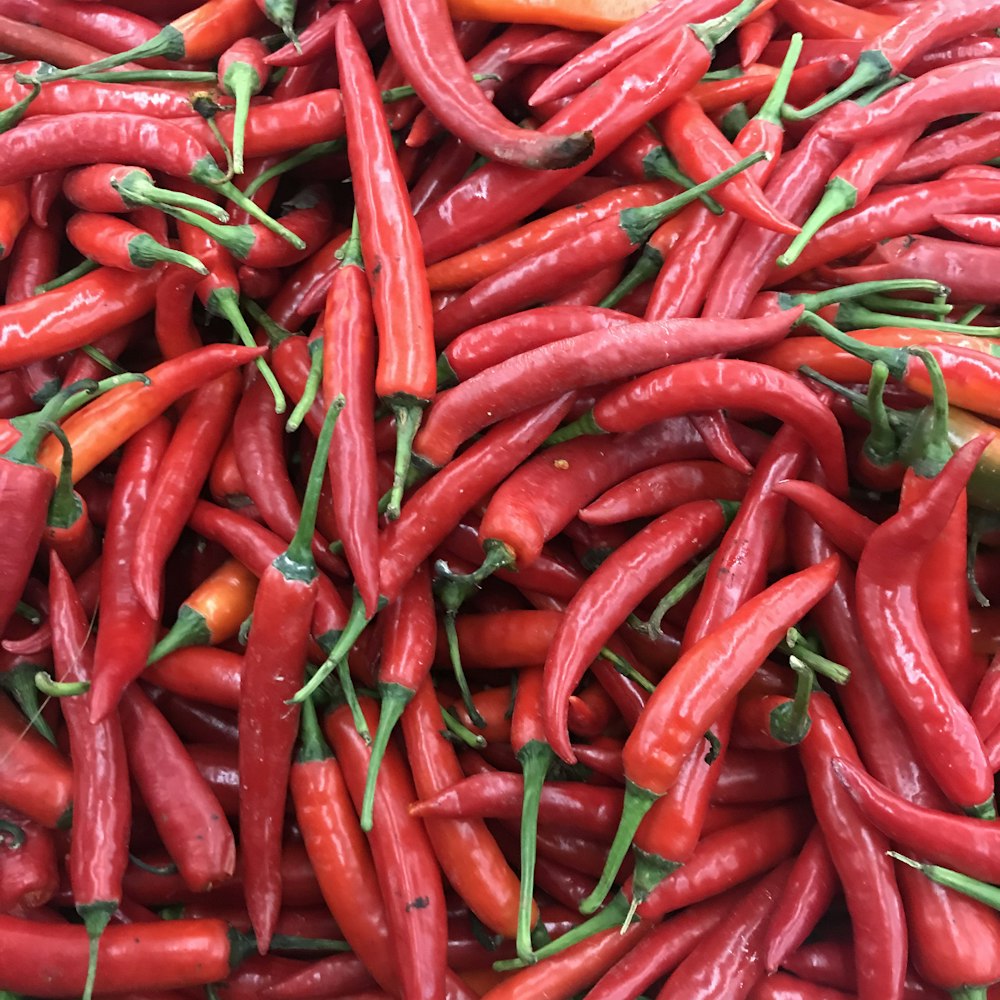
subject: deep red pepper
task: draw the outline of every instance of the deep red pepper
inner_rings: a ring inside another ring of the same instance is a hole
[[[55,843],[50,832],[39,824],[13,809],[0,807],[0,823],[3,831],[0,843],[0,913],[21,912],[43,906],[52,898],[59,886]]]
[[[237,401],[241,380],[237,372],[228,372],[194,391],[172,436],[149,492],[148,500],[137,529],[131,565],[132,582],[136,593],[148,613],[155,618],[160,617],[164,568],[168,557],[176,544],[207,477],[211,464],[227,430]]]
[[[128,833],[131,817],[131,796],[122,726],[116,714],[106,716],[101,722],[91,723],[88,696],[72,695],[61,704],[68,729],[74,769],[73,782],[74,814],[69,853],[69,878],[75,907],[82,917],[91,946],[84,997],[91,997],[98,960],[98,942],[122,896],[122,881],[128,861]],[[61,682],[89,681],[93,660],[93,646],[88,643],[88,623],[71,580],[54,554],[50,557],[50,585],[54,662],[57,679]]]
[[[903,162],[886,178],[888,183],[903,183],[935,177],[952,167],[967,164],[981,164],[1000,154],[1000,140],[997,136],[997,124],[1000,120],[1000,111],[975,116],[965,121],[940,129],[914,143]]]
[[[390,933],[398,963],[398,971],[405,995],[436,1000],[445,994],[446,911],[440,871],[429,840],[421,822],[409,816],[406,807],[415,795],[408,769],[399,750],[391,745],[384,756],[376,789],[375,812],[379,818],[368,837],[385,906]],[[344,769],[344,776],[356,808],[361,804],[370,751],[357,732],[350,710],[345,706],[326,716],[323,726]],[[365,698],[359,700],[370,728],[376,724],[374,702]]]
[[[66,238],[85,256],[103,266],[129,271],[148,270],[163,261],[187,267],[201,274],[208,274],[205,265],[189,255],[160,243],[147,232],[116,216],[82,212],[74,215],[67,221]]]
[[[89,700],[90,719],[97,724],[111,716],[124,690],[142,671],[156,637],[157,621],[141,605],[131,581],[131,567],[140,521],[147,504],[150,488],[169,441],[170,427],[167,419],[160,416],[128,440],[116,478],[102,557],[100,601],[101,614],[94,656],[93,679]]]
[[[239,721],[240,824],[247,908],[252,920],[260,954],[266,954],[273,933],[282,897],[280,866],[282,829],[289,771],[298,730],[299,707],[288,702],[304,681],[311,625],[318,596],[318,572],[311,552],[317,505],[330,442],[342,403],[338,400],[329,409],[315,454],[298,527],[287,549],[264,570],[257,590],[242,674]]]

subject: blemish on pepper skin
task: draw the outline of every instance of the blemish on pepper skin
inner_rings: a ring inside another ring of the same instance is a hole
[[[565,459],[556,459],[553,463],[553,467],[563,471],[569,469],[570,465],[569,461]]]
[[[430,903],[429,897],[424,896],[418,897],[406,904],[405,911],[409,912],[413,909],[423,909],[429,907]]]

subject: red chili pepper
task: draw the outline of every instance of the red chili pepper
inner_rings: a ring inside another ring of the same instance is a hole
[[[159,26],[155,21],[118,7],[110,8],[102,4],[62,2],[49,3],[44,0],[4,0],[3,11],[6,16],[23,19],[25,23],[37,25],[66,35],[109,52],[117,51],[145,41],[157,34]]]
[[[397,429],[397,462],[388,516],[397,517],[412,443],[420,418],[420,410],[434,394],[436,381],[433,353],[433,330],[429,295],[419,238],[384,117],[381,100],[362,43],[349,19],[342,18],[337,28],[337,48],[342,77],[351,82],[345,107],[361,244],[380,342],[375,391],[395,409]]]
[[[131,566],[139,523],[147,504],[151,483],[167,447],[170,429],[165,418],[160,417],[149,423],[128,441],[116,478],[102,556],[100,600],[101,617],[97,634],[89,708],[91,721],[98,724],[110,716],[127,686],[142,672],[156,636],[156,621],[141,605],[131,582]]]
[[[11,55],[21,59],[41,59],[51,66],[71,67],[78,63],[91,63],[108,56],[106,51],[47,28],[38,27],[20,19],[0,17],[0,42]]]
[[[61,705],[69,732],[73,766],[74,815],[69,852],[69,878],[75,907],[82,917],[90,945],[87,978],[82,995],[88,1000],[94,989],[99,941],[122,897],[122,881],[128,861],[128,833],[131,817],[131,798],[122,726],[116,714],[106,717],[99,723],[91,722],[87,696],[71,695]],[[59,682],[89,681],[93,660],[93,647],[88,645],[88,623],[71,580],[54,553],[50,559],[50,584],[54,663]]]
[[[493,932],[508,937],[515,937],[518,925],[519,880],[507,863],[485,823],[475,816],[458,819],[427,817],[423,821],[435,853],[449,882],[475,915]],[[429,681],[424,679],[401,717],[416,793],[422,798],[434,797],[462,779],[462,769],[453,748],[441,733],[440,708]],[[531,905],[530,926],[538,920],[538,908]]]
[[[485,426],[484,421],[493,422],[550,399],[560,392],[647,372],[662,364],[679,365],[690,358],[725,350],[738,350],[753,343],[766,342],[786,335],[790,314],[772,315],[767,323],[725,321],[685,320],[611,325],[536,348],[507,360],[438,395],[414,441],[415,453],[433,466],[442,466],[454,453],[459,445]]]
[[[55,843],[50,831],[15,810],[0,807],[0,912],[5,913],[29,911],[45,905],[52,898],[59,886]]]
[[[771,972],[784,965],[788,956],[795,952],[812,932],[832,902],[839,886],[837,873],[821,829],[817,825],[810,835],[793,865],[787,882],[770,921],[764,946],[765,966]]]
[[[398,750],[390,745],[382,762],[375,797],[375,812],[379,818],[368,837],[386,909],[387,920],[405,996],[439,998],[445,994],[446,911],[440,871],[429,840],[421,822],[409,816],[406,807],[415,794],[406,764]],[[371,751],[357,732],[350,710],[345,706],[325,717],[324,729],[344,769],[344,776],[356,808],[360,805]],[[369,727],[376,725],[374,702],[364,698],[359,700]]]
[[[787,973],[779,972],[770,975],[765,979],[761,980],[749,995],[752,1000],[853,1000],[851,995],[799,979]]]
[[[346,558],[369,617],[375,613],[379,593],[376,453],[372,415],[374,407],[375,341],[371,298],[361,260],[357,233],[352,233],[328,292],[327,312],[338,319],[323,338],[323,395],[329,400],[342,393],[346,400],[330,455],[330,482],[334,508]]]
[[[245,125],[251,97],[262,90],[267,81],[268,68],[264,61],[269,51],[257,38],[245,37],[234,41],[219,58],[218,67],[219,84],[222,90],[235,98],[232,150],[235,174],[244,173],[244,147]]]
[[[242,668],[242,655],[218,648],[194,646],[175,651],[147,667],[143,677],[152,683],[180,695],[220,707],[237,709],[239,704],[239,691]]]
[[[148,500],[137,529],[131,564],[132,581],[136,594],[149,614],[156,619],[160,618],[162,578],[167,559],[177,542],[205,481],[235,408],[241,380],[236,372],[229,372],[206,384],[194,392],[172,436],[149,492]]]
[[[371,854],[357,819],[340,765],[330,754],[318,726],[312,702],[307,702],[302,711],[302,745],[290,773],[290,791],[311,863],[327,904],[352,948],[386,988],[397,989],[398,979],[386,915]]]
[[[920,504],[901,511],[878,528],[866,546],[859,564],[857,587],[859,623],[884,686],[918,745],[928,745],[923,761],[952,801],[970,810],[992,810],[992,782],[978,733],[942,671],[920,618],[914,615],[919,564],[914,561],[937,536],[986,443],[982,441],[965,446],[928,487]],[[935,751],[930,752],[927,740],[933,730]],[[948,752],[943,749],[942,739],[952,745]],[[910,619],[901,629],[902,617]]]
[[[676,781],[684,763],[708,729],[786,630],[827,592],[834,582],[839,561],[833,557],[814,567],[784,579],[748,601],[721,626],[690,647],[658,685],[622,750],[626,779],[626,797],[621,824],[608,858],[603,880],[587,904],[599,903],[619,866],[638,825],[655,800],[668,792]],[[723,663],[727,666],[724,680],[706,666]]]
[[[996,216],[984,215],[944,215],[935,217],[937,222],[954,234],[968,241],[992,247],[1000,246],[1000,221]]]
[[[75,577],[99,555],[99,544],[88,510],[86,502],[72,487],[72,452],[67,448],[64,453],[58,481],[47,511],[47,522],[42,539],[47,549],[56,552],[69,573]]]
[[[263,573],[256,594],[241,683],[239,724],[240,820],[241,842],[246,864],[244,875],[247,905],[261,955],[267,952],[280,907],[282,892],[280,869],[282,825],[289,770],[298,729],[299,707],[285,703],[304,681],[310,631],[318,594],[318,573],[311,549],[318,500],[330,442],[341,405],[339,400],[330,406],[311,468],[299,526],[287,548]]]
[[[1000,154],[1000,139],[997,134],[997,124],[1000,120],[1000,112],[974,116],[966,121],[940,129],[914,143],[908,152],[906,158],[885,180],[889,183],[897,184],[936,177],[950,168],[958,165],[983,163]]]
[[[163,245],[148,233],[126,221],[115,216],[92,213],[77,213],[68,220],[66,232],[67,239],[84,255],[102,266],[129,271],[149,270],[162,262],[174,263],[191,269],[201,274],[209,273],[204,264],[189,255]]]
[[[542,128],[548,135],[584,129],[594,132],[595,154],[581,165],[558,172],[528,173],[508,164],[491,164],[470,176],[434,205],[419,220],[426,259],[432,263],[493,236],[536,209],[607,156],[627,136],[682,95],[708,68],[714,49],[740,22],[750,5],[741,4],[722,17],[694,27],[678,27],[654,38],[649,44],[607,73],[600,86],[586,89],[564,109],[547,121]]]

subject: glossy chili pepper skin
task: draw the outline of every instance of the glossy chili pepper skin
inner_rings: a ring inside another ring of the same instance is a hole
[[[11,831],[6,833],[0,847],[0,913],[22,912],[44,906],[59,888],[55,841],[47,829],[17,811],[0,807],[0,819],[20,831],[16,839]]]
[[[233,874],[236,857],[234,837],[220,804],[171,727],[140,688],[133,684],[122,698],[120,711],[127,748],[130,772],[154,818],[163,841],[186,883],[193,891],[205,891]]]
[[[726,516],[722,506],[710,500],[687,505],[662,517],[635,535],[601,564],[572,599],[546,658],[545,667],[544,717],[546,737],[556,753],[569,762],[575,761],[567,729],[568,699],[589,663],[596,657],[609,638],[652,587],[705,548],[725,525]]]
[[[976,116],[960,123],[941,129],[914,143],[907,156],[886,179],[888,183],[903,183],[936,177],[953,166],[983,163],[1000,154],[1000,141],[997,137],[996,127],[1000,119],[1000,111]]]
[[[148,614],[160,618],[162,577],[167,558],[174,547],[189,516],[228,426],[240,388],[240,376],[234,371],[222,375],[194,392],[172,436],[150,490],[148,501],[139,523],[131,568],[133,585]]]
[[[376,788],[375,815],[379,818],[368,835],[396,954],[400,979],[405,996],[435,998],[444,995],[446,928],[446,911],[440,871],[426,832],[419,820],[409,816],[406,807],[413,798],[412,782],[401,754],[390,745],[383,759]],[[323,726],[344,769],[344,776],[356,806],[360,805],[370,751],[356,731],[349,709],[342,707],[326,717]],[[361,706],[370,727],[376,724],[374,705],[369,699],[361,698]]]
[[[174,693],[222,708],[237,709],[239,704],[239,691],[242,668],[242,655],[213,647],[193,646],[178,650],[147,667],[144,676],[149,682]]]
[[[76,696],[61,705],[69,731],[74,768],[73,785],[74,810],[69,859],[69,875],[74,903],[84,920],[91,938],[100,934],[122,897],[122,881],[128,861],[128,834],[131,818],[131,795],[123,733],[119,717],[113,713],[98,723],[91,723],[87,696]],[[58,681],[88,680],[92,667],[92,646],[88,647],[88,623],[71,580],[54,554],[50,559],[50,584],[54,663]]]
[[[978,733],[941,670],[920,618],[914,615],[918,569],[912,557],[935,539],[985,444],[985,440],[962,449],[925,492],[923,502],[895,515],[873,534],[860,558],[857,588],[859,621],[880,677],[921,752],[925,764],[955,803],[973,809],[992,800],[992,782]],[[940,740],[947,738],[953,747],[946,753]],[[932,752],[929,733],[936,732]]]
[[[444,463],[460,444],[483,426],[483,420],[498,420],[568,390],[640,374],[664,364],[678,364],[694,356],[741,349],[759,338],[765,342],[784,336],[789,327],[780,322],[749,326],[750,322],[715,324],[707,320],[678,320],[610,326],[530,350],[497,365],[440,394],[432,406],[414,442],[415,453],[437,467]]]
[[[90,718],[96,723],[110,716],[127,686],[142,672],[156,636],[157,621],[142,606],[132,585],[131,566],[139,524],[147,504],[151,484],[166,449],[170,432],[169,423],[162,417],[153,421],[131,438],[127,444],[115,483],[101,565],[100,619],[94,656],[93,680],[89,700]]]

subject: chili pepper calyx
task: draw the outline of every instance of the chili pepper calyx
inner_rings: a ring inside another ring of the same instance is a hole
[[[854,71],[850,77],[816,101],[804,108],[798,110],[786,107],[783,111],[783,117],[793,121],[805,120],[829,108],[866,87],[884,82],[893,72],[892,62],[879,50],[864,50],[859,57]]]

